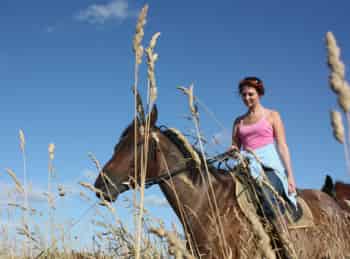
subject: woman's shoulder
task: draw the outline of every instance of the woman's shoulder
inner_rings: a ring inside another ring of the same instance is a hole
[[[280,116],[278,111],[274,109],[264,108],[265,110],[265,114],[267,117],[274,118],[277,116]]]
[[[233,125],[235,126],[239,124],[244,118],[246,115],[247,114],[242,114],[244,115],[241,115],[235,118],[234,121]]]
[[[266,109],[265,107],[265,115],[268,120],[272,125],[276,125],[277,124],[281,121],[281,117],[279,112],[277,110],[273,109]]]

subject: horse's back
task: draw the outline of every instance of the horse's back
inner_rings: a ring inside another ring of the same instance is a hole
[[[295,247],[306,252],[305,256],[301,256],[300,258],[328,258],[323,256],[328,256],[331,258],[349,258],[345,256],[350,256],[350,221],[349,214],[339,206],[339,204],[331,197],[323,191],[306,189],[305,190],[301,190],[299,195],[303,198],[310,208],[312,212],[314,221],[314,227],[305,229],[295,230],[291,232],[294,237]]]
[[[310,208],[316,221],[315,224],[319,220],[320,220],[322,215],[326,214],[327,215],[331,217],[341,213],[341,208],[337,202],[331,197],[327,194],[321,191],[317,190],[307,189],[305,189],[300,191],[299,195],[303,198]]]
[[[335,187],[334,185],[335,193],[335,198],[336,200],[342,208],[349,212],[350,212],[350,184],[348,184],[341,182],[336,182]]]

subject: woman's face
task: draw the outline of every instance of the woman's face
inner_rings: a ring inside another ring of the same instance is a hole
[[[241,97],[245,105],[249,108],[250,108],[258,104],[260,100],[260,97],[257,91],[254,87],[248,86],[244,86],[242,89],[241,93]]]

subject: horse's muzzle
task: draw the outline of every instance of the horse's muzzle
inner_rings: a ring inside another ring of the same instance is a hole
[[[100,199],[105,200],[109,202],[115,202],[119,195],[120,194],[130,189],[130,187],[126,184],[119,184],[118,186],[114,186],[111,188],[103,188],[103,190],[99,189],[100,190],[96,192],[96,196]]]
[[[101,191],[102,192],[96,192],[96,195],[99,199],[108,201],[109,202],[114,202],[116,199],[118,195],[115,197],[111,197],[113,196],[106,193]]]

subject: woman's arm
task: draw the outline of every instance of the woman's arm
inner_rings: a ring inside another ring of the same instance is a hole
[[[241,146],[241,145],[238,135],[238,127],[240,119],[240,117],[236,119],[233,124],[232,131],[232,144],[230,149],[232,149],[230,150],[236,149],[240,150]]]
[[[292,168],[289,150],[288,146],[286,142],[285,131],[283,123],[279,113],[277,111],[273,111],[272,113],[273,121],[273,127],[275,135],[277,147],[281,158],[287,172],[288,180],[288,189],[290,193],[292,193],[296,192],[296,186]]]

